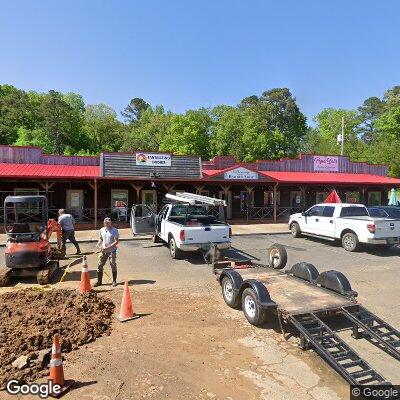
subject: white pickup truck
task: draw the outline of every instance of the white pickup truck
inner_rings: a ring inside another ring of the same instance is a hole
[[[340,240],[344,249],[348,251],[355,251],[359,248],[360,243],[375,244],[382,244],[387,246],[391,246],[399,242],[400,234],[400,220],[383,218],[374,218],[370,217],[366,207],[361,204],[356,204],[336,203],[338,204],[323,203],[314,206],[302,213],[297,213],[290,216],[289,223],[289,227],[292,233],[293,237],[298,237],[303,234],[315,236],[332,240]]]
[[[215,206],[222,207],[226,205],[224,200],[209,198],[209,197],[183,193],[175,195],[167,195],[166,197],[174,201],[163,206],[157,216],[148,205],[134,205],[132,209],[131,218],[131,227],[134,235],[144,233],[153,233],[153,242],[164,242],[168,244],[170,252],[171,258],[179,258],[186,252],[201,250],[208,251],[212,243],[216,249],[222,250],[230,248],[231,244],[231,229],[229,224],[220,221],[214,216],[209,213],[210,207]]]

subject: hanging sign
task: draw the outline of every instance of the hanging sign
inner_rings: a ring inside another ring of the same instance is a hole
[[[313,167],[315,172],[338,172],[339,170],[339,157],[335,156],[313,156]]]
[[[257,180],[258,178],[258,173],[252,171],[242,167],[239,167],[224,173],[224,179],[237,180]]]
[[[157,153],[136,153],[136,165],[153,166],[171,166],[171,155],[169,154]]]

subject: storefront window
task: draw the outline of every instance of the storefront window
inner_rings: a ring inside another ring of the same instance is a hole
[[[264,191],[264,206],[267,207],[273,207],[273,191]],[[281,192],[277,191],[277,199],[276,199],[278,207],[280,204],[280,193]]]
[[[377,191],[370,191],[372,192],[368,192],[368,205],[371,206],[376,206],[381,205],[381,192]]]
[[[360,201],[360,193],[358,192],[346,192],[346,202],[349,203],[359,203]]]
[[[251,192],[251,196],[250,196],[248,191],[241,191],[240,194],[240,210],[243,211],[247,211],[248,207],[253,207],[254,203],[254,192]]]
[[[120,190],[114,189],[112,190],[111,191],[111,204],[113,211],[128,207],[128,190]]]
[[[328,192],[317,192],[316,195],[316,204],[323,203],[329,194]]]
[[[299,207],[301,206],[302,198],[301,191],[291,191],[290,194],[290,203],[291,207]]]

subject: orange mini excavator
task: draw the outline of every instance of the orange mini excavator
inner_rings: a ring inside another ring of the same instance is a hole
[[[4,286],[8,284],[11,277],[29,277],[36,276],[38,284],[47,284],[51,275],[59,268],[59,260],[65,256],[65,250],[62,246],[62,232],[61,227],[55,219],[48,219],[48,211],[47,200],[45,196],[37,195],[32,195],[28,196],[7,196],[4,203],[4,226],[8,239],[6,244],[5,255],[6,266],[0,269],[0,286]],[[52,247],[50,243],[50,237],[53,232],[57,232],[57,247]]]

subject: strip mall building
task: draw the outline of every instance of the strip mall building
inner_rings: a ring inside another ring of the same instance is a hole
[[[344,156],[301,155],[296,159],[284,159],[277,161],[259,160],[252,163],[238,163],[233,156],[218,156],[207,162],[196,156],[183,156],[166,153],[135,152],[131,153],[102,153],[98,157],[45,155],[41,149],[34,147],[0,146],[0,181],[1,205],[6,196],[12,194],[44,194],[48,197],[50,218],[56,216],[58,208],[66,208],[79,222],[81,227],[94,228],[106,215],[123,224],[127,222],[130,206],[137,203],[147,204],[156,209],[160,207],[166,192],[187,191],[226,199],[228,206],[226,212],[227,218],[232,220],[271,221],[286,221],[291,213],[297,212],[323,200],[332,189],[336,189],[343,201],[363,203],[369,205],[387,204],[388,192],[391,188],[400,188],[400,179],[387,177],[387,166],[355,162]]]

